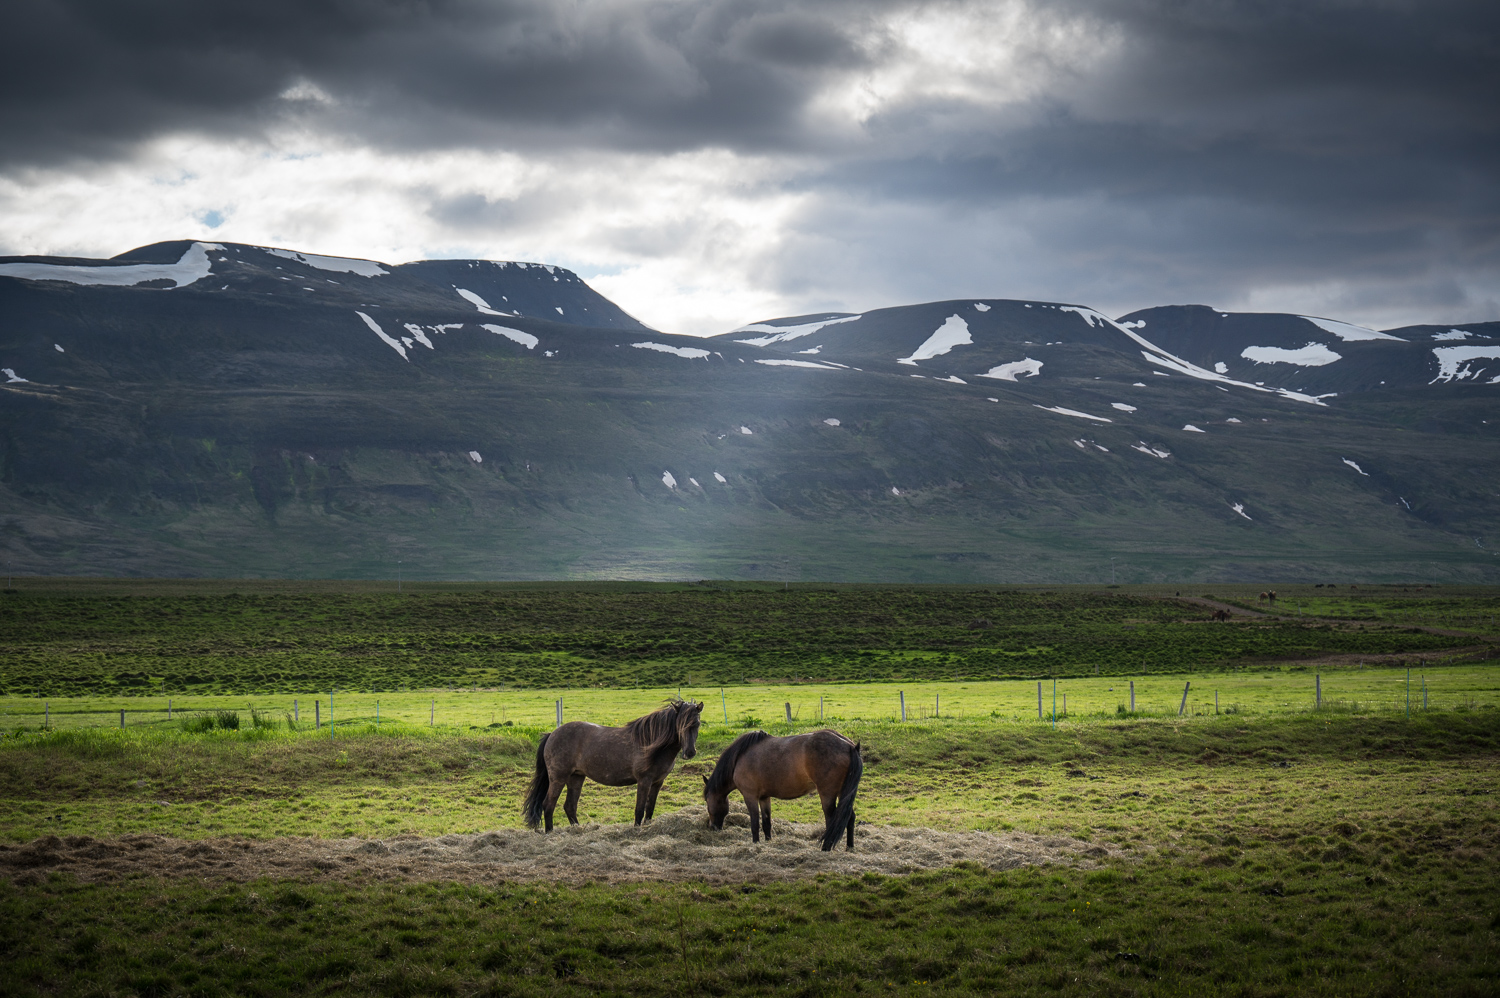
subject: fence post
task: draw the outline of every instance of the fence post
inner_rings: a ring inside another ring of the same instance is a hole
[[[1425,682],[1425,676],[1423,676],[1421,682],[1422,680],[1423,709],[1425,712],[1428,708],[1427,688]]]
[[[904,723],[907,719],[905,701],[904,698],[904,691],[898,691],[898,695],[900,699],[900,711],[901,719]]]
[[[723,712],[724,721],[726,725],[728,724],[727,709],[727,699],[725,696],[724,688],[721,686],[721,705]]]
[[[1321,708],[1321,682],[1320,675],[1315,674],[1315,707],[1319,709]]]
[[[1057,718],[1057,691],[1056,678],[1054,677],[1052,684],[1052,726],[1055,731]]]
[[[561,727],[563,723],[563,700],[560,698],[555,701],[556,727]]]
[[[1409,719],[1410,713],[1410,670],[1408,667],[1406,678],[1406,707],[1405,711],[1407,720]]]
[[[430,704],[430,718],[429,722],[430,726],[435,726],[435,697],[433,697]]]
[[[1044,719],[1043,704],[1043,684],[1039,681],[1037,685],[1038,720]]]
[[[824,697],[820,694],[819,711],[819,720],[821,724],[824,719]]]
[[[294,697],[293,708],[293,719],[294,725],[300,721],[299,713],[298,700]]]
[[[335,727],[333,705],[332,701],[333,697],[333,691],[330,689],[330,739],[332,740],[335,736]]]
[[[935,694],[935,703],[934,716],[935,718],[940,716],[940,694]]]
[[[168,719],[170,722],[172,715],[172,700],[170,697],[167,710]]]
[[[1133,680],[1129,681],[1130,695],[1130,709],[1131,713],[1134,713],[1136,709],[1134,684]]]
[[[120,721],[119,725],[122,730],[125,726],[125,710],[121,707],[119,714]]]
[[[789,702],[784,702],[784,708],[786,721],[788,724],[792,723],[792,714],[790,704]]]
[[[1215,711],[1216,717],[1219,713],[1219,693],[1216,689],[1215,694]]]
[[[1064,717],[1068,716],[1067,703],[1067,696],[1065,692],[1063,695],[1063,709],[1062,714]]]
[[[1190,686],[1190,681],[1186,681],[1181,703],[1179,709],[1178,717],[1182,716],[1185,711],[1186,702]]]
[[[315,698],[315,729],[320,729],[321,725],[321,714],[320,701]]]
[[[50,730],[50,702],[44,702],[44,730]]]
[[[377,727],[380,723],[380,710],[378,698],[375,704],[375,711]]]

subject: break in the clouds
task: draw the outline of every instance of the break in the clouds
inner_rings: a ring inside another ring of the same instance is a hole
[[[399,261],[432,255],[538,259],[570,266],[646,322],[673,331],[710,332],[773,315],[970,296],[1081,301],[1115,313],[1171,301],[1326,314],[1374,325],[1500,317],[1500,11],[1493,2],[1374,0],[1076,0],[977,2],[686,0],[305,0],[213,5],[173,1],[13,0],[0,48],[0,252],[106,255],[159,239],[206,236]]]

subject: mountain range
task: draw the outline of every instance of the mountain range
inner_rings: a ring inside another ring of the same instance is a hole
[[[1376,330],[1324,317],[1226,312],[1199,305],[1162,306],[1112,318],[1082,304],[978,298],[769,319],[706,339],[652,331],[564,268],[532,263],[443,259],[396,265],[249,245],[184,241],[152,244],[109,259],[0,257],[0,554],[17,574],[472,578],[722,578],[977,583],[1241,580],[1496,581],[1500,321]]]

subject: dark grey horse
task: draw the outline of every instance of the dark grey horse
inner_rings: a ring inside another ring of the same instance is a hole
[[[565,812],[571,824],[578,824],[576,807],[585,777],[606,786],[637,785],[635,825],[651,819],[662,783],[673,768],[679,751],[684,759],[694,758],[703,703],[674,698],[665,707],[620,727],[607,727],[585,722],[568,722],[542,738],[537,751],[534,777],[524,802],[525,821],[533,830],[545,817],[545,830],[551,831],[558,796],[566,786]]]

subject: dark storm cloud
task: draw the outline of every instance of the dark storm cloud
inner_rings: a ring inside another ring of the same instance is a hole
[[[666,148],[796,142],[797,113],[820,86],[821,73],[857,66],[865,57],[853,34],[883,7],[875,2],[633,2],[553,3],[546,0],[428,0],[258,0],[254,3],[204,4],[195,0],[12,0],[0,46],[0,157],[13,164],[120,154],[135,142],[178,129],[249,135],[270,123],[294,115],[388,147],[531,145],[540,142]],[[292,91],[310,99],[286,101],[279,96],[303,83],[313,85]]]

